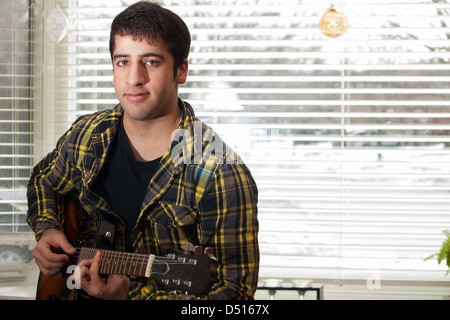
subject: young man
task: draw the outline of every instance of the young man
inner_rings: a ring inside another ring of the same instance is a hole
[[[75,254],[75,248],[70,245],[64,233],[60,202],[75,195],[82,207],[79,219],[84,224],[83,237],[89,238],[98,232],[100,218],[116,224],[114,241],[116,250],[158,255],[164,255],[168,249],[179,249],[185,241],[201,247],[211,247],[217,260],[217,277],[206,299],[252,299],[256,289],[259,267],[257,204],[257,187],[247,167],[226,147],[212,130],[196,118],[190,105],[178,98],[178,86],[186,82],[188,71],[188,56],[190,48],[190,34],[184,22],[172,12],[150,2],[138,2],[117,16],[111,27],[110,49],[114,71],[114,86],[120,104],[112,109],[79,118],[60,139],[55,150],[49,154],[34,168],[28,189],[29,209],[27,220],[38,241],[33,255],[42,273],[48,276],[56,275],[67,262],[67,254]],[[81,287],[91,296],[106,299],[167,299],[171,293],[159,289],[155,281],[120,275],[111,275],[106,279],[101,278],[98,271],[99,252],[94,259],[79,264]]]

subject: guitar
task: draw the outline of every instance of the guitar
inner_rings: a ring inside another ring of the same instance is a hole
[[[77,253],[70,257],[67,272],[63,275],[52,277],[47,277],[41,274],[39,279],[36,299],[40,300],[75,299],[78,286],[74,273],[76,266],[80,261],[93,259],[97,251],[101,252],[99,271],[101,275],[117,274],[155,279],[159,290],[168,291],[175,291],[194,296],[201,297],[208,294],[217,275],[217,261],[209,248],[204,250],[200,247],[194,247],[191,243],[186,243],[181,246],[184,252],[172,249],[164,256],[147,255],[86,247],[77,247]],[[70,227],[66,224],[75,221],[74,213],[78,211],[76,200],[70,199],[65,208],[65,228],[70,229],[76,225]]]

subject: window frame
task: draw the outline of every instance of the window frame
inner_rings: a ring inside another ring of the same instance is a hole
[[[190,65],[190,69],[193,73],[188,76],[188,83],[192,80],[202,83],[210,81],[211,77],[210,75],[216,73],[216,87],[197,87],[188,85],[180,88],[180,96],[199,94],[200,98],[196,99],[192,98],[187,100],[195,107],[200,105],[197,115],[208,123],[226,138],[224,140],[231,143],[235,147],[238,154],[242,152],[245,156],[244,160],[250,165],[252,170],[258,175],[268,168],[274,169],[272,175],[262,176],[263,185],[272,184],[271,179],[281,175],[290,175],[288,170],[278,163],[274,162],[266,167],[261,168],[257,166],[262,161],[267,158],[267,154],[258,147],[262,141],[273,143],[275,149],[268,148],[269,154],[275,152],[275,157],[282,157],[285,151],[281,148],[275,147],[278,141],[284,142],[289,140],[288,136],[284,139],[285,136],[282,130],[291,128],[288,122],[285,127],[265,123],[260,127],[266,133],[258,137],[254,130],[253,133],[257,136],[249,143],[250,149],[245,145],[239,145],[236,136],[229,136],[226,129],[234,128],[239,133],[240,126],[234,125],[226,122],[220,123],[217,119],[221,117],[225,118],[228,116],[239,118],[243,116],[243,111],[239,109],[239,103],[246,99],[237,99],[238,104],[234,99],[230,98],[230,94],[234,94],[245,91],[245,88],[225,88],[220,86],[227,82],[232,81],[235,76],[230,74],[222,75],[230,66],[225,64],[210,64],[206,61],[211,55],[215,60],[227,58],[227,52],[218,52],[221,45],[231,45],[226,40],[218,39],[222,36],[227,34],[231,30],[223,29],[213,29],[209,30],[201,30],[193,35],[196,37],[193,42],[193,51],[191,54],[191,59],[205,59],[205,63],[196,64],[194,63]],[[62,58],[58,50],[58,46],[67,46],[69,52],[74,53],[74,56],[68,58],[68,63],[73,65],[77,63],[76,56],[89,55],[89,52],[83,53],[77,53],[77,50],[65,41],[75,41],[77,34],[89,33],[89,30],[77,30],[73,25],[71,30],[64,41],[61,44],[56,44],[49,39],[42,31],[41,37],[42,41],[36,41],[36,52],[38,52],[37,59],[41,60],[44,67],[41,90],[36,90],[42,95],[36,98],[41,103],[41,107],[34,110],[37,121],[35,121],[35,160],[39,159],[46,153],[52,149],[60,135],[68,128],[68,124],[74,120],[82,113],[96,111],[94,110],[87,110],[80,112],[77,108],[75,98],[77,94],[82,94],[84,89],[77,88],[71,92],[54,94],[59,90],[58,86],[61,78],[59,73],[58,64],[54,62]],[[344,102],[340,105],[341,101],[337,100],[332,104],[337,108],[341,107],[350,109],[354,106],[369,104],[370,102],[350,100],[345,100],[349,95],[361,93],[361,88],[355,88],[350,86],[361,80],[373,82],[372,78],[365,76],[356,76],[353,78],[346,73],[352,72],[356,74],[361,70],[366,70],[370,69],[374,73],[379,73],[385,71],[393,73],[392,77],[399,77],[394,74],[408,68],[408,65],[397,65],[393,64],[389,66],[367,65],[355,65],[354,68],[349,68],[347,61],[350,57],[354,57],[357,53],[348,52],[344,47],[340,46],[345,39],[332,40],[326,50],[337,50],[337,52],[342,54],[343,58],[336,59],[334,65],[310,65],[291,63],[282,64],[272,67],[266,64],[265,66],[268,70],[278,68],[291,71],[312,70],[323,71],[331,67],[336,73],[341,75],[343,80],[340,84],[340,87],[334,87],[330,89],[337,95],[341,95]],[[349,258],[346,263],[343,255],[341,258],[343,269],[333,271],[328,278],[316,273],[314,269],[316,260],[323,265],[324,261],[320,256],[314,257],[303,257],[299,256],[299,260],[309,259],[314,262],[312,265],[304,267],[302,272],[293,272],[286,278],[303,278],[309,274],[317,281],[327,282],[331,283],[336,279],[343,282],[356,281],[363,287],[367,285],[367,281],[380,270],[369,265],[366,267],[362,266],[353,273],[351,269],[351,265],[356,262]],[[322,116],[329,115],[331,119],[338,120],[335,124],[329,127],[339,133],[334,137],[326,137],[319,135],[310,134],[303,137],[290,137],[302,141],[331,142],[342,146],[343,149],[351,143],[355,143],[371,141],[370,137],[353,135],[346,135],[338,134],[350,129],[355,130],[363,127],[358,124],[350,124],[346,122],[357,118],[357,114],[348,113],[351,117],[344,118],[336,111],[328,112],[318,112],[311,109],[311,112],[305,112],[300,115],[312,120],[320,118]],[[351,168],[341,161],[346,157],[345,150],[337,149],[338,152],[336,160],[326,160],[326,155],[318,159],[318,163],[328,162],[332,168],[340,168],[341,171],[322,172],[317,176],[321,177],[325,176],[341,178],[341,185],[346,187],[340,191],[344,196],[340,200],[342,208],[346,207],[347,202],[352,200],[361,201],[358,197],[351,197],[346,198],[345,193],[358,187],[357,185],[346,184],[350,178],[342,176],[351,172]],[[267,257],[271,256],[270,252],[275,252],[277,243],[262,243],[262,256],[261,279],[267,278],[280,277],[280,265],[273,264],[273,261],[268,261]],[[108,68],[107,55],[104,50],[105,44],[98,44],[97,42],[104,34],[108,34],[106,30],[95,30],[97,41],[80,43],[80,46],[87,47],[91,45],[99,45],[100,49],[93,54],[98,56],[98,61],[101,61],[98,69],[93,71],[97,74],[102,74],[99,78],[99,82],[107,82],[110,75],[107,74],[103,75],[101,68]],[[270,207],[262,208],[259,214],[262,220],[261,227],[261,235],[266,238],[270,237],[265,232],[270,224],[275,224],[280,217],[272,216],[270,210],[274,208]],[[428,282],[425,277],[419,281],[430,283],[434,282],[445,283],[449,282],[444,276],[446,267],[431,265],[436,262],[431,261],[423,263],[429,265],[429,269],[434,270],[435,274],[442,271],[442,277],[438,276],[430,278]],[[94,98],[86,100],[96,100],[105,106],[112,107],[111,98],[103,98],[103,95],[111,94],[111,87],[104,87],[100,85],[96,90],[96,94]],[[248,70],[254,77],[253,73],[258,70],[258,65],[246,64],[242,65],[233,65],[233,68],[242,72],[239,76],[244,84],[253,82],[255,79],[246,77],[241,75]],[[212,97],[211,101],[216,102],[221,99],[223,104],[227,104],[227,107],[232,106],[229,110],[205,106],[205,104],[212,102],[204,100],[204,95],[209,93],[214,90],[215,94],[220,93],[222,98],[216,98]],[[354,5],[360,9],[365,5],[361,4],[350,3],[344,7],[350,18],[351,16],[353,26],[362,22],[364,18],[354,14],[355,8],[350,5]],[[450,142],[450,137],[444,135],[434,139],[425,137],[405,136],[405,141],[427,142],[427,140],[448,143]],[[411,276],[401,279],[390,278],[391,274],[385,279],[382,271],[380,276],[383,283],[405,283],[414,279],[414,270]],[[434,250],[434,246],[440,244],[442,236],[439,232],[436,232],[432,239],[428,241],[426,246],[430,251],[431,255]],[[68,0],[61,5],[66,14],[72,19],[77,17],[76,9],[64,7],[64,4],[75,5],[78,1]],[[337,214],[337,229],[347,227],[343,225],[346,213],[345,209]],[[41,5],[43,11],[47,12],[56,5],[56,0],[41,2],[37,0]],[[369,119],[374,119],[377,117],[386,118],[390,115],[380,111],[374,114],[359,114]],[[275,253],[273,260],[280,259],[286,263],[293,262],[288,259],[290,250],[286,250],[281,257]],[[78,81],[85,81],[81,77],[70,75],[67,81],[68,86],[76,85]],[[436,94],[440,92],[447,94],[447,88],[440,89],[432,88],[422,93],[427,94]],[[262,190],[260,197],[264,199],[270,198],[283,197],[279,194],[271,195],[268,191]],[[179,10],[181,16],[184,18],[182,14],[186,9],[178,7],[175,1],[170,1],[169,9]],[[342,238],[335,243],[334,246],[341,244],[337,251],[342,251],[357,244],[343,245]],[[212,42],[211,52],[206,51],[202,52],[197,51],[206,42]],[[322,78],[311,75],[310,78],[320,83],[324,83],[330,80],[326,75]],[[439,64],[427,66],[431,69],[438,69],[441,71],[450,70],[449,66],[446,70],[445,65]],[[275,52],[276,57],[289,57],[294,56],[296,52],[292,53],[288,52]],[[315,127],[311,125],[305,124],[291,126],[295,129],[299,127],[303,130],[311,130]],[[297,87],[290,87],[279,89],[288,94],[295,92],[299,92]],[[298,102],[286,99],[281,103],[285,103],[287,110]],[[306,17],[307,21],[316,21],[319,17],[319,11],[316,13]],[[250,89],[255,93],[267,93],[271,89],[263,89],[255,87]],[[284,113],[280,112],[278,114],[280,121],[290,117],[289,111]],[[306,171],[298,173],[298,179],[307,179],[310,174]],[[371,92],[374,95],[385,93],[386,89],[382,89],[373,88]],[[407,91],[401,89],[395,89],[401,94],[419,94],[408,89]],[[315,99],[307,99],[306,102],[312,108],[320,103],[313,100]],[[408,119],[412,113],[398,114],[394,114],[401,119]],[[185,20],[191,25],[195,25],[195,17],[188,16]],[[252,152],[260,153],[257,158],[253,158],[247,154],[249,149]],[[59,110],[59,103],[67,103],[68,107],[66,110]],[[312,9],[318,10],[319,5],[311,3],[305,5]],[[297,198],[293,194],[291,199],[300,201],[307,200],[307,196]],[[283,44],[281,40],[273,40],[270,44],[275,46]],[[389,105],[389,99],[376,101],[382,106],[384,104]],[[304,55],[305,59],[309,59],[315,53],[299,53]],[[396,136],[392,137],[384,137],[387,142],[391,141],[395,142]],[[287,5],[283,8],[283,12],[288,12],[293,5]],[[252,6],[238,6],[243,10],[252,10]],[[300,34],[315,29],[311,27],[307,30],[297,29]],[[303,79],[296,79],[299,83],[309,81],[308,76]],[[201,23],[207,21],[208,12],[203,18],[199,18]],[[317,224],[324,222],[320,220],[310,223],[313,228]],[[437,127],[433,126],[425,126],[424,130],[433,130]],[[260,55],[261,59],[267,58],[268,53],[262,52]],[[439,129],[448,130],[448,124],[444,123]],[[302,45],[292,41],[288,44],[294,47]],[[327,186],[313,185],[312,190],[326,187]],[[384,126],[381,123],[379,130],[389,129],[392,127]],[[374,136],[372,141],[376,143],[380,141],[380,137]],[[292,81],[291,77],[286,76],[284,79],[288,84]],[[105,11],[118,11],[118,8],[105,8]],[[264,112],[260,112],[259,117],[269,118]],[[42,25],[36,27],[43,31],[44,28],[44,21],[41,21]],[[303,91],[306,94],[313,89],[306,87]],[[328,209],[324,208],[319,214],[326,214]],[[446,119],[448,115],[440,115],[436,113],[437,119],[441,116]],[[442,102],[438,101],[430,101],[433,107],[433,102],[437,105]],[[249,128],[258,126],[247,122]],[[371,160],[369,164],[376,165],[376,160]],[[417,69],[426,68],[425,66],[416,65]],[[386,187],[386,191],[396,186],[395,185]],[[233,17],[232,20],[239,21],[240,17]],[[318,201],[319,198],[314,198],[314,194],[312,194],[313,201]],[[328,153],[328,146],[325,146],[323,150]],[[314,160],[309,165],[314,169]],[[444,75],[443,80],[447,79],[450,75]],[[65,117],[63,121],[60,120],[63,113]],[[249,101],[254,104],[260,103],[257,101]],[[234,55],[239,59],[239,52]],[[215,1],[211,1],[213,5],[218,3]],[[277,17],[281,22],[284,18]],[[262,81],[272,81],[268,78]],[[398,125],[400,129],[404,128],[402,125]],[[437,161],[435,166],[439,166],[439,161]],[[333,76],[334,81],[339,77]],[[405,102],[403,100],[397,103],[400,104]],[[307,233],[313,238],[314,234]],[[401,18],[406,21],[408,17]],[[290,208],[285,208],[288,213]],[[375,10],[374,6],[368,6]],[[264,34],[264,30],[262,30],[260,34]],[[377,43],[383,43],[380,39]],[[411,100],[411,106],[415,105]],[[345,108],[341,112],[346,113]],[[303,151],[312,151],[310,150],[302,150],[299,154]],[[293,250],[299,246],[293,246]],[[252,17],[253,21],[258,18]],[[307,41],[314,42],[314,40],[306,40]],[[444,192],[448,190],[443,187]],[[409,81],[412,79],[402,79]],[[250,116],[246,118],[250,121]],[[410,186],[412,191],[414,186]],[[355,221],[355,226],[358,222],[359,221]],[[433,5],[437,7],[438,3]],[[101,19],[110,19],[102,17]],[[206,35],[206,38],[200,38]],[[443,57],[449,57],[444,54]],[[340,186],[338,184],[332,187]],[[209,8],[206,4],[204,7]],[[357,30],[361,32],[365,30]],[[437,81],[433,79],[429,81]],[[448,102],[444,105],[448,106]],[[204,71],[204,76],[201,71]],[[393,105],[395,108],[395,101]],[[319,121],[319,128],[321,124]]]

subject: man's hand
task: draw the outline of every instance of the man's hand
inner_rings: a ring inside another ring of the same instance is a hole
[[[127,299],[130,284],[129,277],[122,275],[110,275],[104,280],[99,273],[100,251],[98,251],[92,260],[83,260],[78,265],[75,272],[75,277],[84,291],[90,296],[101,299],[114,300],[123,300]]]
[[[66,236],[60,231],[56,229],[48,229],[43,232],[41,237],[37,243],[32,255],[42,274],[49,277],[54,276],[61,272],[63,267],[68,263],[69,255],[75,254],[76,250],[67,240]]]

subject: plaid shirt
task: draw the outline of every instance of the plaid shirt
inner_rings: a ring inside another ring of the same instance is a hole
[[[135,252],[160,255],[170,248],[179,249],[184,241],[205,247],[212,247],[218,262],[218,276],[207,299],[253,299],[257,284],[259,265],[257,206],[258,191],[250,172],[240,159],[220,139],[214,131],[196,118],[190,105],[179,99],[182,117],[171,146],[162,159],[159,167],[149,185],[133,235]],[[75,193],[82,205],[80,220],[83,224],[82,237],[87,238],[97,234],[100,214],[118,217],[104,200],[91,191],[94,182],[108,155],[108,148],[114,139],[123,110],[120,105],[112,109],[80,117],[60,139],[55,150],[46,156],[33,170],[28,189],[29,208],[27,221],[38,239],[46,228],[63,229],[62,199]],[[130,299],[167,299],[170,293],[158,289],[153,279],[144,280],[131,277]],[[119,217],[117,227],[116,250],[124,250],[124,225]]]

